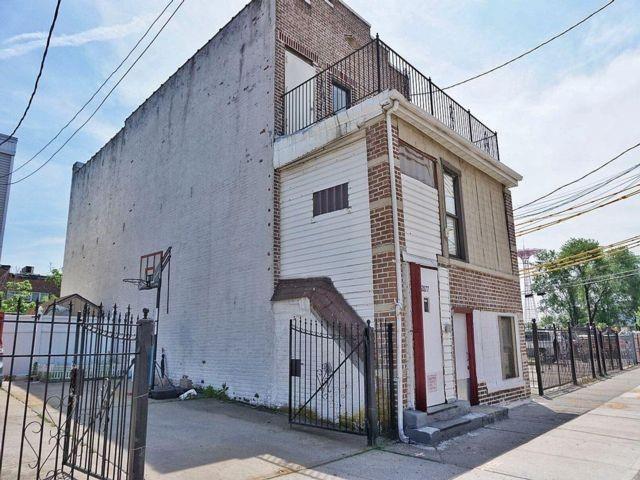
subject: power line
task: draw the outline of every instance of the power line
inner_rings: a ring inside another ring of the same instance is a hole
[[[43,54],[41,60],[38,73],[36,77],[35,83],[26,107],[16,126],[6,139],[0,142],[0,146],[7,142],[17,131],[26,117],[36,93],[43,70],[53,32],[58,16],[61,3],[61,0],[58,0],[56,6],[51,24],[49,30]]]
[[[548,197],[562,189],[574,184],[580,181],[594,173],[600,170],[634,149],[640,147],[640,142],[639,142],[625,150],[609,160],[578,178],[570,182],[566,183],[543,195],[525,204],[519,206],[514,209],[514,211],[521,209]]]
[[[175,9],[163,24],[159,30],[154,36],[149,43],[143,50],[101,101],[91,114],[49,158],[37,168],[23,177],[13,182],[9,182],[4,185],[13,185],[22,182],[36,173],[49,163],[75,136],[95,115],[102,106],[117,87],[133,68],[155,41],[160,34],[182,6],[186,0],[181,0],[180,4]]]
[[[612,193],[605,193],[607,194],[590,200],[567,208],[559,211],[521,221],[514,226],[517,228],[526,224],[537,223],[547,219],[556,217],[560,215],[588,205],[610,199],[615,196],[637,187],[640,186],[637,182],[636,184],[629,186],[628,184],[623,188]],[[631,183],[636,180],[632,180]]]
[[[42,148],[26,161],[8,173],[0,176],[0,178],[5,178],[20,170],[37,158],[40,154],[58,138],[62,133],[92,101],[114,75],[120,69],[146,37],[154,26],[163,15],[169,7],[175,0],[170,0],[160,13],[156,17],[136,43],[117,66],[102,83],[98,88],[73,116]]]
[[[507,61],[484,72],[458,82],[444,88],[443,90],[447,90],[472,81],[489,74],[510,64],[530,54],[555,40],[581,25],[600,12],[615,2],[615,0],[610,0],[610,1],[575,24],[538,45]]]
[[[606,202],[589,208],[583,211],[575,213],[559,219],[535,227],[531,227],[522,231],[516,233],[516,237],[526,235],[556,225],[585,214],[597,209],[599,209],[614,203],[625,200],[640,194],[640,188],[629,193],[613,199]]]
[[[575,287],[589,285],[594,284],[625,278],[631,277],[640,274],[640,270],[636,269],[597,277],[583,281],[574,282],[570,283],[562,283],[557,285],[553,285],[554,288],[563,287]],[[542,292],[536,292],[537,296],[542,294]]]
[[[627,248],[633,248],[640,245],[640,235],[637,235],[618,241],[608,245],[600,246],[561,258],[536,265],[530,267],[521,271],[519,275],[523,276],[525,274],[543,270],[548,271],[553,271],[600,258],[606,254]]]

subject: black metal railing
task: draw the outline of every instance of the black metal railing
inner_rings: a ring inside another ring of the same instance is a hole
[[[283,126],[280,133],[287,135],[297,132],[363,101],[386,90],[395,89],[405,96],[411,102],[434,117],[441,123],[495,159],[499,160],[497,133],[489,128],[455,100],[380,39],[376,38],[317,74],[305,82],[286,92],[283,96]]]
[[[329,322],[294,318],[290,320],[289,369],[289,423],[363,435],[367,435],[370,444],[374,443],[378,433],[389,434],[394,411],[393,400],[393,337],[389,328],[377,335],[370,325],[349,324],[333,321]]]
[[[639,364],[640,335],[632,332],[621,335],[612,329],[600,330],[591,325],[562,329],[555,326],[548,328],[538,328],[535,320],[532,320],[531,330],[527,330],[525,335],[529,362],[531,387],[541,395],[548,389],[570,384],[579,385],[616,371],[620,371]]]
[[[55,303],[50,316],[22,314],[19,301],[16,314],[7,314],[0,318],[0,332],[5,350],[0,352],[0,386],[1,429],[0,440],[0,478],[71,478],[88,477],[106,480],[142,479],[143,470],[130,468],[140,457],[139,451],[144,449],[144,436],[139,434],[140,429],[146,430],[146,418],[140,414],[146,410],[149,370],[149,354],[152,343],[153,321],[146,319],[137,319],[129,309],[120,312],[117,307],[74,313],[71,303],[66,313],[59,313]]]

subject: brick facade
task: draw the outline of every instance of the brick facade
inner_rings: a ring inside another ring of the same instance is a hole
[[[489,405],[508,402],[525,398],[529,396],[529,389],[526,385],[490,393],[488,391],[486,383],[483,382],[478,384],[478,393],[479,403],[482,405]]]
[[[515,278],[511,280],[506,278],[455,266],[451,266],[449,270],[450,274],[450,286],[451,304],[453,308],[470,308],[476,310],[511,313],[516,314],[521,358],[520,367],[525,386],[488,393],[486,385],[479,384],[479,397],[480,403],[495,403],[529,396],[529,374],[524,324],[519,281]]]
[[[391,183],[389,167],[386,119],[368,127],[366,131],[367,153],[372,254],[374,309],[374,319],[377,332],[384,331],[390,323],[395,337],[396,327],[397,281],[394,250],[393,219],[391,200]],[[396,195],[398,207],[399,240],[401,249],[405,247],[404,217],[402,207],[402,185],[400,168],[396,165],[395,171]],[[397,158],[399,149],[398,127],[392,126],[393,155]],[[402,341],[402,361],[404,365],[408,363],[406,329]],[[408,395],[407,380],[407,368],[403,372],[403,404],[407,402]]]
[[[275,77],[274,99],[275,103],[275,124],[276,132],[282,131],[284,122],[284,106],[282,97],[285,92],[285,51],[289,48],[312,62],[318,72],[366,44],[371,38],[369,25],[338,0],[330,3],[324,0],[312,0],[308,3],[304,0],[276,0],[276,20]]]

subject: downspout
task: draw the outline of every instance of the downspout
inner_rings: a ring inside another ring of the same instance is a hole
[[[401,271],[401,259],[397,200],[395,174],[395,158],[393,152],[393,139],[391,115],[398,109],[399,101],[394,99],[391,105],[384,107],[386,114],[387,144],[391,194],[392,217],[396,279],[396,291],[397,301],[395,306],[396,326],[396,349],[397,397],[396,401],[397,407],[397,420],[398,436],[400,440],[405,443],[410,442],[404,433],[403,416],[403,375],[402,352],[402,328],[403,294]]]

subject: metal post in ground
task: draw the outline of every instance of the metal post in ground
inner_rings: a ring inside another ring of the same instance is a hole
[[[589,323],[589,327],[593,329],[593,332],[595,340],[596,352],[596,356],[598,368],[598,374],[603,377],[603,367],[601,359],[601,351],[600,344],[599,333],[594,323],[590,319]]]
[[[602,357],[601,360],[602,364],[602,368],[605,376],[608,374],[607,370],[605,353],[604,350],[604,339],[602,331],[595,330],[598,332],[599,344],[600,352]]]
[[[365,376],[365,402],[367,429],[367,441],[369,446],[375,445],[377,434],[378,421],[377,414],[377,404],[375,394],[375,381],[373,369],[374,363],[374,333],[369,321],[364,331],[364,354]]]
[[[556,363],[558,378],[558,386],[563,384],[561,376],[560,367],[560,348],[558,339],[557,334],[557,328],[554,322],[553,327],[554,340],[553,341],[554,355]]]
[[[614,333],[618,350],[618,361],[621,372],[623,369],[623,365],[621,351],[621,345],[618,331],[614,331]]]
[[[590,361],[592,376],[594,379],[597,377],[595,369],[594,354],[593,350],[592,339],[591,326],[587,325],[588,342]]]
[[[573,339],[573,333],[571,324],[569,321],[568,327],[569,345],[570,359],[572,379],[574,385],[578,385],[578,381],[577,379],[575,359]]]
[[[148,376],[151,353],[153,347],[154,323],[148,316],[149,309],[144,308],[143,313],[143,319],[138,321],[136,336],[136,353],[133,384],[131,411],[131,419],[128,466],[128,478],[132,480],[144,480],[148,408],[149,382]]]
[[[394,428],[396,415],[395,405],[394,372],[394,353],[393,330],[393,324],[387,322],[386,326],[387,336],[387,355],[388,387],[389,391],[388,392],[389,399],[388,400],[388,429],[389,433],[394,432]]]
[[[536,375],[539,395],[542,396],[544,391],[542,380],[541,364],[540,360],[539,345],[537,324],[536,319],[532,319],[532,331],[534,351],[534,355],[536,371]]]

